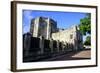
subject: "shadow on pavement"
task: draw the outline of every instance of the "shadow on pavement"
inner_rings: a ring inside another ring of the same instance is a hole
[[[91,55],[90,54],[88,55],[90,57],[87,57],[86,53],[87,55],[87,53],[91,53],[91,50],[89,49],[83,49],[85,50],[76,51],[66,52],[65,54],[61,55],[51,58],[43,60],[44,61],[57,61],[70,60],[78,60],[91,59]],[[83,56],[81,55],[86,55],[86,57],[81,57]],[[76,55],[79,54],[77,58],[77,56],[74,55]],[[80,53],[83,52],[82,54]],[[73,57],[74,56],[76,57]]]

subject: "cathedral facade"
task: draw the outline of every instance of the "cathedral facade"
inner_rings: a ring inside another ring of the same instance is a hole
[[[82,45],[83,39],[82,35],[77,26],[73,26],[67,29],[61,30],[60,31],[57,27],[57,22],[50,18],[40,17],[38,17],[31,20],[31,22],[30,31],[33,37],[42,37],[42,38],[50,40],[51,39],[62,42],[66,45],[66,43],[73,44],[73,46],[75,49],[82,48],[83,43]]]
[[[50,18],[42,17],[38,17],[33,19],[32,18],[30,28],[30,32],[23,34],[23,62],[27,62],[40,60],[41,58],[41,60],[50,57],[48,58],[53,57],[54,57],[54,56],[63,54],[67,52],[68,54],[68,51],[77,51],[83,49],[83,42],[82,44],[83,40],[81,39],[83,39],[82,35],[77,26],[74,26],[70,28],[62,30],[58,29],[57,24],[57,22]]]

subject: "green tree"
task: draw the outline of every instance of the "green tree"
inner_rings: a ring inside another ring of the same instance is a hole
[[[91,45],[91,14],[87,13],[85,17],[82,19],[81,18],[79,26],[81,33],[84,35],[82,36],[86,36],[88,33],[89,35],[88,37],[87,35],[85,42],[84,41],[84,45]]]
[[[85,14],[87,15],[82,19],[80,21],[79,27],[81,32],[83,35],[90,34],[91,34],[91,14],[87,13],[89,14]]]

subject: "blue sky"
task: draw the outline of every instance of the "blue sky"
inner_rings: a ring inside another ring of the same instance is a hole
[[[43,11],[29,10],[23,10],[23,16],[22,21],[23,19],[22,23],[23,21],[23,33],[29,32],[30,26],[30,22],[32,18],[35,18],[40,16],[52,18],[53,20],[57,21],[57,27],[60,28],[65,29],[70,27],[74,25],[78,25],[80,23],[80,19],[84,18],[86,14],[87,13],[73,12],[62,12],[48,11]]]

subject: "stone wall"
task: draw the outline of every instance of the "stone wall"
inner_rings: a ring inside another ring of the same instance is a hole
[[[64,42],[62,42],[55,40],[51,40],[53,39],[49,40],[43,38],[33,37],[31,35],[27,34],[23,35],[26,36],[22,38],[24,38],[23,44],[24,42],[23,47],[23,62],[37,61],[41,59],[41,60],[44,59],[52,57],[58,55],[62,54],[66,52],[71,51],[73,50],[73,46],[72,48],[73,44],[68,43],[67,42],[65,46]],[[28,45],[27,43],[28,41]]]
[[[81,49],[82,47],[82,35],[79,31],[75,25],[74,27],[72,27],[68,29],[62,30],[58,32],[54,33],[52,33],[52,39],[55,40],[59,40],[59,41],[64,43],[66,46],[66,42],[67,43],[75,45],[73,46],[75,50],[77,49]],[[79,41],[81,42],[78,42]],[[81,43],[81,44],[80,45],[80,43]],[[80,46],[80,47],[79,48],[79,46]]]

